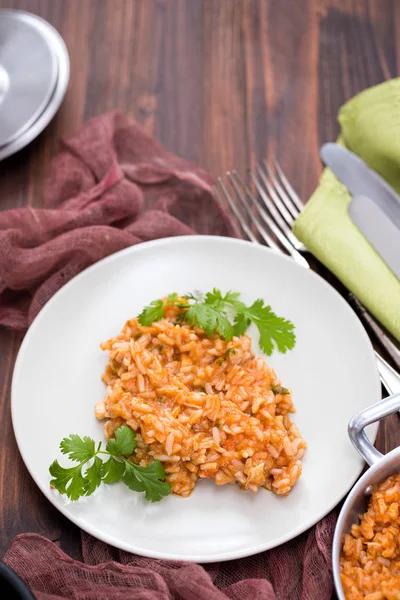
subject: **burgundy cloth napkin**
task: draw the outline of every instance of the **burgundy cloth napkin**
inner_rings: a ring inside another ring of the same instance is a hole
[[[82,546],[84,563],[72,560],[53,543],[36,534],[24,534],[16,537],[3,560],[21,576],[33,592],[37,600],[198,600],[330,600],[332,592],[331,559],[331,547],[336,518],[332,513],[308,532],[274,550],[239,560],[202,566],[185,562],[157,560],[141,557],[114,549],[82,532]]]
[[[25,330],[49,298],[70,279],[85,268],[108,255],[139,242],[166,237],[199,233],[208,233],[212,235],[234,235],[234,230],[229,217],[216,201],[212,193],[213,178],[203,170],[169,153],[156,141],[148,136],[140,126],[120,113],[114,112],[92,119],[76,134],[62,140],[62,150],[53,161],[45,183],[44,196],[44,208],[18,208],[0,213],[0,324],[19,330]]]
[[[237,235],[229,217],[215,200],[212,191],[213,178],[201,169],[171,154],[145,133],[141,127],[117,111],[91,120],[78,133],[63,140],[61,151],[52,162],[45,184],[44,208],[19,208],[0,213],[0,324],[19,330],[25,330],[42,307],[57,290],[80,271],[102,258],[123,248],[148,240],[171,236],[198,233],[221,235]],[[4,559],[26,582],[38,600],[98,600],[102,598],[121,600],[329,600],[332,592],[331,548],[336,516],[333,512],[308,532],[274,550],[241,560],[202,566],[188,563],[147,559],[116,550],[82,532],[83,563],[71,559],[53,543],[36,534],[19,535],[12,543]]]

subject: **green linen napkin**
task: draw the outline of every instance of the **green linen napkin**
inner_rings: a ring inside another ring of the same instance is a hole
[[[294,233],[319,260],[342,281],[382,324],[400,341],[400,282],[360,232],[349,217],[347,210],[351,197],[349,193],[329,169],[325,169],[318,187],[294,224]],[[383,177],[400,194],[400,77],[368,89],[353,98],[342,107],[339,113],[341,134],[339,142],[361,157],[366,163]]]

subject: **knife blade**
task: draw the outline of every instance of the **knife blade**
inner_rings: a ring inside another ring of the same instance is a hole
[[[353,196],[367,196],[375,203],[396,226],[400,230],[400,198],[387,182],[381,177],[356,155],[347,149],[335,143],[327,143],[321,147],[320,154],[323,161],[333,172],[336,176],[347,188]]]
[[[380,207],[367,196],[362,196],[358,195],[353,197],[347,209],[352,220],[361,232],[378,253],[395,275],[400,279],[400,232],[394,224],[380,208]]]

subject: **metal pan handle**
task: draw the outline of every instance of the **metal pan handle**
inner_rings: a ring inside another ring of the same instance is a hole
[[[364,460],[371,466],[376,463],[382,458],[382,454],[373,446],[367,437],[364,430],[367,426],[384,418],[400,410],[400,393],[388,397],[377,403],[364,409],[355,415],[351,420],[348,426],[348,433],[351,441]]]

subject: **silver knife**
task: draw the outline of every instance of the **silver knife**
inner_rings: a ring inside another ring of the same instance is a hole
[[[354,196],[361,195],[372,197],[378,206],[384,211],[386,216],[393,216],[397,225],[399,221],[398,215],[400,211],[400,198],[388,184],[376,173],[365,164],[358,156],[337,144],[327,143],[320,149],[320,154],[323,161]],[[373,318],[364,310],[364,318],[375,334],[397,365],[400,367],[400,350],[383,331]]]
[[[380,208],[380,207],[367,196],[358,196],[353,197],[349,205],[348,210],[350,217],[361,232],[378,253],[395,275],[400,279],[400,231]]]
[[[321,147],[320,155],[323,161],[334,173],[338,178],[347,188],[353,196],[367,196],[377,205],[396,226],[400,229],[400,198],[387,182],[374,171],[370,168],[356,155],[347,149],[335,143],[328,143]]]

